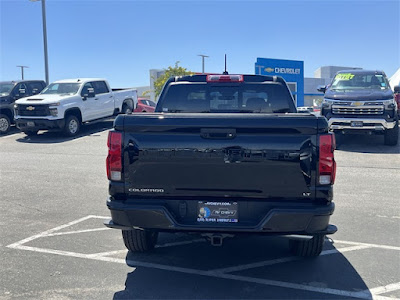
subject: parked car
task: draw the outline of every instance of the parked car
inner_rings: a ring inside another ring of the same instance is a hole
[[[138,103],[136,108],[135,108],[134,112],[154,112],[156,105],[156,103],[148,99],[142,98],[138,98]]]
[[[336,233],[336,227],[328,223],[334,208],[332,188],[335,180],[336,165],[334,158],[335,141],[334,134],[329,132],[326,118],[308,112],[298,113],[292,96],[285,81],[281,77],[254,75],[193,75],[172,78],[167,81],[161,93],[155,113],[151,114],[136,113],[118,116],[108,138],[107,174],[109,181],[109,196],[107,203],[112,218],[105,223],[110,228],[121,229],[125,246],[131,251],[141,252],[150,250],[156,245],[158,232],[195,232],[204,236],[215,246],[220,246],[225,238],[238,234],[280,235],[290,237],[290,249],[299,256],[317,256],[321,253],[325,235]]]
[[[19,80],[17,81],[6,81],[0,82],[0,134],[4,134],[8,132],[11,126],[14,122],[14,102],[18,99],[28,96],[35,95],[39,93],[44,89],[46,85],[44,81],[40,80]]]
[[[327,118],[330,129],[339,134],[366,133],[383,134],[385,145],[397,145],[399,132],[399,120],[397,106],[394,99],[394,95],[390,87],[389,82],[384,72],[380,71],[356,70],[350,70],[348,71],[341,71],[337,73],[329,87],[321,87],[317,90],[324,93],[324,98],[321,109],[321,114]]]
[[[40,130],[54,129],[61,130],[68,136],[73,136],[78,133],[81,125],[88,122],[105,118],[122,113],[126,114],[132,112],[137,103],[137,91],[133,89],[111,89],[108,83],[105,79],[91,78],[83,79],[72,79],[57,81],[51,84],[47,87],[39,94],[33,97],[22,98],[16,101],[15,110],[15,119],[17,127],[27,135],[34,135]]]

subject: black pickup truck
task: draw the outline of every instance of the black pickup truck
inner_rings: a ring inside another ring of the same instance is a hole
[[[17,81],[6,81],[0,82],[0,134],[4,134],[8,132],[12,123],[14,123],[14,102],[22,97],[26,97],[38,94],[44,89],[46,85],[44,81],[40,80],[21,80]]]
[[[129,250],[140,252],[152,249],[157,241],[158,232],[196,232],[210,240],[213,245],[221,245],[225,237],[241,234],[283,235],[289,237],[290,247],[295,254],[302,256],[318,256],[322,249],[325,235],[335,233],[336,227],[328,223],[334,210],[333,195],[332,191],[336,168],[334,157],[335,140],[333,134],[328,132],[328,124],[326,118],[307,113],[298,113],[286,82],[280,77],[253,75],[194,75],[172,78],[167,81],[160,96],[155,113],[123,115],[117,117],[108,138],[107,172],[109,180],[109,196],[107,203],[112,219],[106,221],[104,225],[121,230],[125,244]]]

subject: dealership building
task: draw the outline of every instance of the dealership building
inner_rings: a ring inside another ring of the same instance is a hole
[[[255,74],[258,75],[281,76],[285,79],[292,93],[298,107],[305,106],[319,106],[323,99],[323,94],[317,91],[318,86],[329,84],[337,72],[343,70],[356,69],[360,69],[362,68],[334,66],[323,66],[314,71],[314,77],[310,78],[304,77],[304,61],[267,58],[257,58],[255,64]],[[150,69],[150,86],[142,87],[138,87],[138,94],[142,96],[142,91],[149,91],[149,95],[151,100],[155,101],[154,85],[154,81],[164,73],[164,70],[160,69]]]

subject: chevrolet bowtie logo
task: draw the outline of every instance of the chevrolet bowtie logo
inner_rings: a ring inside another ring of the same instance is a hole
[[[266,67],[268,68],[265,68],[265,71],[270,73],[274,71],[274,69],[270,67]]]
[[[362,106],[363,104],[363,102],[353,102],[353,104],[352,102],[353,106]]]
[[[31,106],[27,106],[29,107],[26,107],[26,110],[32,111],[35,110],[35,107]]]

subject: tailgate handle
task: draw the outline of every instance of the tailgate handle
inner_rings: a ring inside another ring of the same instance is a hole
[[[209,139],[232,139],[236,137],[236,129],[210,129],[206,128],[208,129],[201,129],[201,133],[200,134],[202,138]]]

